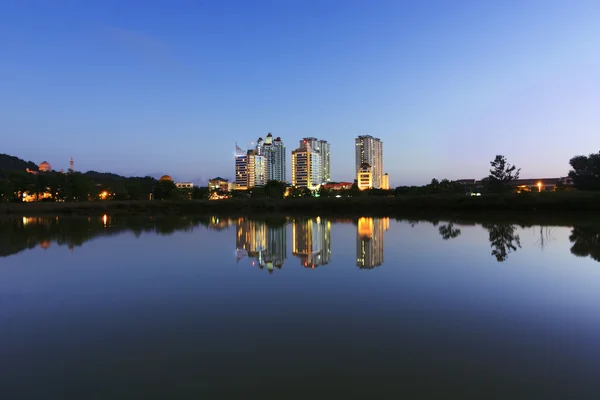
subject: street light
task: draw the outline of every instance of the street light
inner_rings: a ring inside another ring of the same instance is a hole
[[[541,193],[542,184],[541,180],[540,182],[537,183],[539,193],[540,191]]]

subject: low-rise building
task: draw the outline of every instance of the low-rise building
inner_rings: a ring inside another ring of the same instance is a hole
[[[373,176],[372,167],[367,163],[362,163],[358,171],[357,176],[357,184],[359,189],[362,190],[373,188]]]
[[[336,190],[334,191],[347,190],[352,188],[353,182],[330,182],[332,183],[327,183],[322,185],[324,189],[329,190]]]
[[[216,190],[225,191],[229,191],[230,182],[226,179],[219,177],[215,177],[217,178],[210,179],[208,182],[208,187],[210,191],[218,191]],[[235,185],[235,181],[231,183]]]

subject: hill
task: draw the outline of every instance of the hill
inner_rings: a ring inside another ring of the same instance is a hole
[[[31,170],[37,171],[39,166],[30,161],[25,161],[17,157],[4,154],[0,154],[0,169],[9,170],[13,170],[24,171],[28,168]]]

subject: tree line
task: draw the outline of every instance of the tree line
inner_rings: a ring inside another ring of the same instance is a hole
[[[0,169],[0,201],[9,202],[20,202],[25,192],[34,196],[41,201],[83,201],[105,199],[117,200],[180,199],[207,199],[211,195],[208,187],[195,186],[190,189],[178,189],[172,181],[159,181],[151,177],[124,177],[114,174],[91,171],[85,173],[75,172],[47,172],[29,173],[24,170]],[[351,188],[343,190],[330,190],[322,186],[314,191],[307,188],[289,187],[284,182],[270,181],[263,187],[255,187],[248,190],[235,190],[224,194],[234,198],[282,198],[287,195],[292,198],[309,197],[330,197],[337,196],[346,197],[369,196],[462,195],[473,191],[497,194],[515,192],[515,181],[519,179],[520,169],[510,164],[505,156],[499,154],[490,163],[489,175],[475,184],[467,184],[447,179],[432,179],[429,184],[421,186],[399,186],[392,190],[374,189],[360,190],[355,182]],[[568,176],[572,179],[574,188],[586,191],[600,191],[600,152],[585,156],[581,155],[571,158]],[[9,166],[30,164],[14,157],[4,156],[2,165]],[[556,190],[565,190],[564,186],[559,181]]]

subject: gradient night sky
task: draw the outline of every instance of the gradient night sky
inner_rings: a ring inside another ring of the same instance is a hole
[[[137,175],[170,173],[175,179],[199,182],[214,176],[233,177],[234,142],[244,146],[269,132],[284,139],[289,153],[303,136],[314,136],[331,141],[332,180],[354,179],[354,136],[369,133],[384,140],[384,168],[390,175],[392,185],[428,183],[432,177],[453,179],[485,176],[495,155],[502,154],[522,169],[521,177],[566,176],[570,157],[600,150],[600,1],[447,1],[287,0],[141,1],[110,0],[94,1],[0,1],[0,151],[39,163],[47,159],[56,169],[67,168],[69,156],[74,156],[77,170],[95,170]]]

